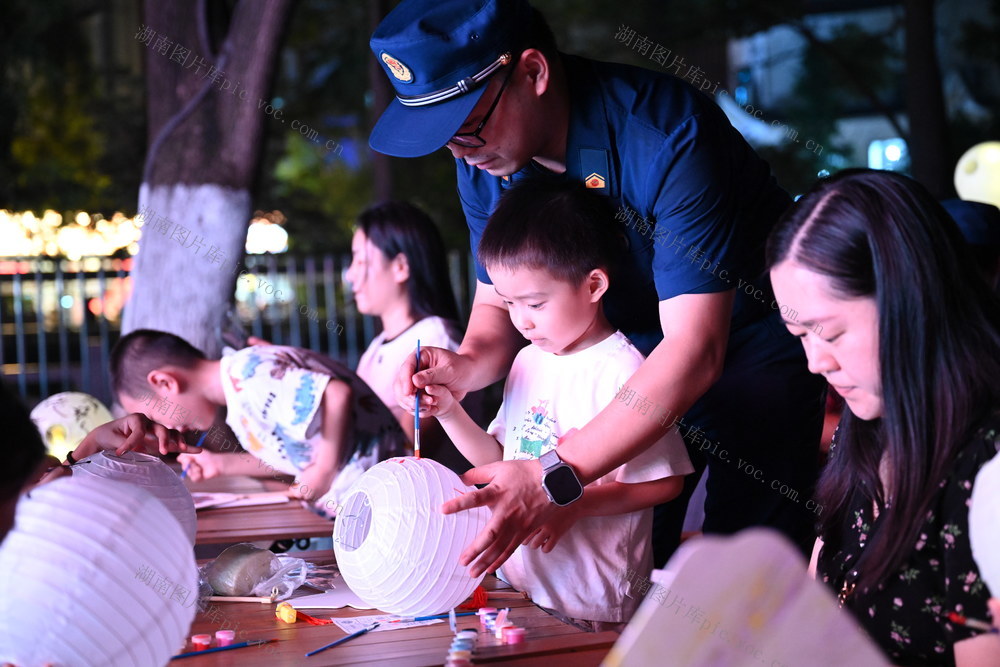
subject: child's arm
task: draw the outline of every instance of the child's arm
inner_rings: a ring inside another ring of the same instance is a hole
[[[267,465],[248,452],[228,453],[220,453],[206,450],[196,454],[182,454],[177,457],[183,469],[187,471],[186,475],[194,482],[226,475],[239,475],[257,477],[272,477],[276,474],[274,468]]]
[[[503,460],[503,451],[501,444],[492,436],[484,431],[475,423],[448,389],[441,385],[430,385],[425,388],[426,393],[433,399],[433,412],[438,422],[463,456],[475,467]]]
[[[328,492],[339,470],[339,465],[352,433],[351,408],[353,393],[348,383],[331,378],[325,389],[320,408],[322,412],[321,425],[322,446],[318,447],[315,453],[313,462],[298,475],[296,484],[291,487],[289,495],[309,501],[319,498]]]
[[[580,519],[589,516],[607,516],[632,512],[654,506],[668,501],[678,496],[683,488],[683,476],[676,475],[647,482],[633,483],[613,482],[585,487],[583,496],[577,501],[556,511],[550,519],[525,540],[524,544],[533,548],[541,547],[543,552],[548,553],[558,542],[568,529]]]
[[[119,419],[108,422],[91,430],[72,453],[72,457],[76,462],[103,450],[115,450],[117,454],[121,455],[130,450],[141,450],[153,454],[166,454],[172,452],[197,452],[201,449],[184,443],[182,435],[177,431],[151,420],[142,414],[134,413]]]

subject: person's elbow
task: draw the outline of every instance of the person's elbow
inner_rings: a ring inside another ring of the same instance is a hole
[[[705,349],[703,350],[702,359],[704,364],[705,378],[707,384],[706,389],[716,383],[721,377],[724,370],[728,339],[716,337],[706,341]]]
[[[684,479],[683,475],[674,475],[659,481],[654,505],[658,505],[668,502],[678,497],[682,492],[684,485]]]

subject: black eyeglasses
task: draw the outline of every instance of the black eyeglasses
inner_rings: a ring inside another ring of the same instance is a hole
[[[449,142],[463,147],[474,148],[485,146],[487,142],[480,135],[486,124],[497,106],[502,95],[510,79],[513,72],[513,67],[510,68],[495,98],[481,121],[474,132],[458,133],[452,137]]]

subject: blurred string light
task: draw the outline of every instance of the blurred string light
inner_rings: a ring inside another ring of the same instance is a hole
[[[85,257],[106,257],[121,251],[133,256],[139,252],[142,222],[117,212],[108,220],[98,213],[79,212],[69,221],[64,221],[63,215],[53,210],[47,210],[39,216],[32,211],[18,212],[0,209],[0,257],[63,257],[75,261]],[[246,252],[252,254],[285,252],[288,248],[288,235],[283,226],[287,218],[279,211],[263,212],[257,211],[250,222],[246,244]]]
[[[286,217],[279,211],[264,212],[256,211],[249,225],[245,247],[247,254],[283,253],[288,250],[288,234],[282,225],[286,222]]]
[[[130,254],[138,252],[138,241],[141,234],[133,219],[116,212],[109,221],[100,214],[77,213],[73,220],[64,224],[63,215],[48,209],[39,218],[33,211],[19,212],[0,210],[0,257],[20,257],[63,256],[71,260],[78,260],[86,256],[108,256],[123,249]]]
[[[868,153],[868,167],[873,169],[901,171],[907,167],[908,158],[906,142],[901,138],[889,138],[891,139],[873,141],[869,144]]]

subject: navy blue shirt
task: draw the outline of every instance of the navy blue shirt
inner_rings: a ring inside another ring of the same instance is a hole
[[[628,257],[614,277],[604,304],[611,324],[623,330],[646,355],[662,338],[657,302],[683,294],[716,293],[750,284],[761,291],[757,297],[737,289],[732,322],[732,332],[773,312],[769,282],[762,274],[764,241],[779,215],[792,203],[787,193],[778,186],[767,165],[734,129],[720,108],[709,98],[674,76],[637,67],[596,61],[562,54],[569,85],[570,111],[565,178],[601,185],[596,191],[608,196],[618,213],[616,219],[628,241]],[[458,188],[470,231],[473,256],[486,224],[504,189],[520,179],[552,174],[533,162],[506,180],[457,160]],[[485,269],[476,261],[478,280],[491,285]]]

